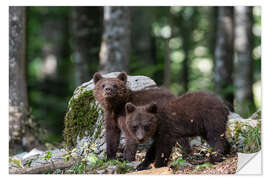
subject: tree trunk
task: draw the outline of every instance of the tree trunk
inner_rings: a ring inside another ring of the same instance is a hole
[[[164,76],[164,87],[168,88],[170,87],[171,79],[171,64],[170,60],[171,61],[170,57],[171,51],[169,46],[169,42],[172,37],[174,37],[174,25],[173,16],[170,12],[169,15],[169,16],[171,33],[170,37],[167,38],[169,39],[165,39],[165,44],[166,48],[165,53],[165,59]]]
[[[9,148],[11,152],[21,151],[23,147],[22,143],[22,139],[24,131],[24,122],[26,121],[28,113],[28,101],[26,84],[25,67],[25,48],[26,44],[25,40],[26,8],[24,7],[13,7],[9,7]]]
[[[246,7],[240,6],[235,8],[235,40],[234,44],[235,48],[235,60],[234,64],[235,68],[234,80],[235,92],[235,97],[236,111],[241,115],[246,117],[248,115],[254,110],[254,103],[252,89],[253,78],[252,61],[252,7]]]
[[[183,50],[184,48],[185,56],[185,57],[183,61],[183,77],[182,81],[183,81],[184,92],[187,92],[189,88],[189,63],[190,65],[189,60],[189,49],[185,47],[187,47],[187,45],[184,45]],[[185,44],[184,42],[183,44]],[[185,40],[184,41],[185,43]]]
[[[112,7],[104,7],[104,29],[100,53],[100,68],[101,72],[106,73],[116,71],[128,71],[128,67],[130,55],[130,7]]]
[[[90,77],[92,77],[93,73],[97,71],[98,67],[97,66],[99,59],[98,55],[100,46],[101,38],[101,30],[102,26],[101,21],[102,12],[101,7],[72,7],[71,28],[73,51],[73,59],[75,63],[75,80],[77,86],[89,80]]]
[[[131,10],[131,19],[132,23],[131,28],[132,26],[131,41],[132,52],[136,57],[136,59],[138,59],[147,65],[154,65],[155,60],[154,59],[151,53],[152,47],[152,31],[153,13],[149,7],[132,7]]]
[[[229,102],[233,105],[233,81],[232,77],[233,67],[233,41],[234,37],[233,26],[233,7],[218,7],[217,30],[216,38],[215,59],[215,66],[214,71],[215,75],[214,76],[216,93],[222,96]]]
[[[165,44],[166,48],[165,53],[165,60],[164,75],[164,82],[163,86],[167,88],[169,88],[171,79],[171,69],[170,64],[171,66],[170,61],[170,52],[169,43],[169,39],[165,39]]]
[[[198,8],[190,7],[184,7],[180,12],[179,16],[177,21],[179,22],[179,31],[182,41],[183,44],[181,48],[183,49],[185,56],[183,61],[180,66],[180,70],[182,70],[181,74],[179,75],[180,79],[180,84],[183,84],[184,93],[185,91],[186,93],[189,89],[190,75],[191,67],[190,69],[191,59],[191,51],[195,46],[195,44],[193,40],[193,32],[197,27],[199,23],[198,22],[198,17],[199,13]],[[179,92],[179,94],[183,93],[183,92]]]

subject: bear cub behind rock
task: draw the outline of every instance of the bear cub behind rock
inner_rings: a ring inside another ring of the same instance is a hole
[[[153,162],[155,162],[155,167],[162,167],[167,165],[173,146],[182,138],[196,136],[200,136],[207,140],[208,143],[216,153],[210,157],[210,161],[214,162],[217,161],[222,161],[222,156],[229,152],[230,147],[225,137],[226,125],[228,118],[229,110],[222,100],[213,94],[205,92],[191,92],[177,98],[169,102],[168,105],[163,108],[158,108],[156,104],[154,103],[142,106],[136,106],[131,103],[127,103],[125,107],[126,111],[126,126],[131,135],[138,143],[142,143],[146,140],[151,137],[154,139],[153,143],[147,152],[144,160],[137,168],[137,170],[141,170],[145,169]]]

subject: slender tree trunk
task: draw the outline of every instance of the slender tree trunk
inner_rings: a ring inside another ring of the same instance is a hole
[[[165,60],[164,75],[164,82],[163,86],[167,88],[169,88],[171,79],[171,74],[170,59],[170,52],[169,43],[169,39],[166,39],[165,42],[166,48],[165,52],[166,50],[165,54],[166,52],[165,56]]]
[[[179,26],[179,30],[180,34],[183,44],[182,48],[184,52],[185,56],[180,68],[182,71],[179,77],[180,77],[180,83],[184,85],[183,86],[184,92],[187,92],[189,89],[189,85],[190,79],[189,74],[190,76],[190,64],[192,59],[190,58],[191,54],[190,55],[190,50],[194,48],[195,44],[193,41],[193,33],[194,29],[196,29],[198,25],[198,18],[197,18],[199,13],[198,8],[190,7],[184,7],[180,12],[179,19],[178,17]],[[179,92],[180,95],[183,92]],[[191,14],[188,12],[192,12]]]
[[[25,31],[26,27],[26,7],[15,7],[11,6],[13,7],[9,7],[9,148],[11,152],[14,152],[23,150],[22,138],[24,131],[24,122],[26,121],[28,113],[28,102],[26,82],[25,69],[25,49],[26,43],[25,39],[26,33]]]
[[[168,88],[170,87],[171,79],[171,64],[170,60],[171,62],[170,56],[171,50],[170,52],[169,42],[172,37],[174,37],[174,30],[173,15],[170,13],[169,12],[170,24],[171,36],[166,39],[165,40],[166,49],[165,54],[166,52],[165,59],[164,76],[164,85],[167,89]]]
[[[150,8],[148,7],[132,7],[131,10],[131,22],[132,20],[131,28],[132,26],[131,41],[132,52],[136,57],[136,59],[138,59],[143,62],[147,65],[154,65],[154,61],[153,57],[151,53],[152,45],[151,41],[152,35],[152,30],[153,14]]]
[[[76,85],[79,85],[89,80],[92,76],[94,72],[98,69],[97,65],[99,61],[98,55],[100,46],[101,38],[102,18],[101,20],[102,15],[102,11],[101,7],[72,7],[71,27],[71,31],[73,50],[73,59],[75,63],[75,75]]]
[[[106,73],[116,71],[128,71],[128,67],[130,55],[130,7],[113,7],[104,7],[104,30],[102,40],[100,55],[100,68],[101,72]]]
[[[185,54],[185,57],[183,61],[183,75],[182,80],[185,93],[186,92],[188,91],[189,87],[189,52],[188,45],[185,45],[186,40],[182,40],[184,41],[184,45],[183,49]]]
[[[236,110],[241,116],[246,116],[254,110],[254,103],[252,89],[253,78],[252,61],[252,7],[237,6],[234,11],[235,15],[235,39],[234,43],[235,47],[235,60],[234,64],[235,68],[234,80],[235,90],[235,98]]]
[[[210,41],[209,45],[210,53],[212,57],[213,61],[215,58],[215,53],[217,37],[217,32],[218,16],[218,11],[219,7],[211,7],[211,12],[209,14],[209,18],[208,16],[210,23],[211,21],[210,28],[209,41]]]
[[[218,7],[217,30],[216,38],[215,59],[214,75],[215,87],[216,93],[222,96],[229,102],[233,105],[233,98],[234,100],[233,91],[233,81],[232,77],[233,69],[233,46],[234,42],[233,41],[234,37],[233,22],[233,7]]]

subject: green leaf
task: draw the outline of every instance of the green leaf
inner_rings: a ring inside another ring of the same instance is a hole
[[[23,168],[23,166],[21,160],[17,159],[9,159],[10,162],[15,164],[16,165],[18,166],[16,167]]]
[[[96,164],[98,160],[98,158],[95,154],[91,153],[87,156],[86,160],[91,163],[94,164]]]

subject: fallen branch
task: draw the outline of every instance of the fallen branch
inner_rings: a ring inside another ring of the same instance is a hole
[[[9,170],[9,174],[39,174],[43,173],[47,171],[53,171],[57,169],[64,169],[70,167],[80,161],[80,158],[72,159],[68,160],[70,161],[64,161],[64,159],[57,160],[53,162],[51,162],[47,164],[31,167],[25,168],[10,168]]]

